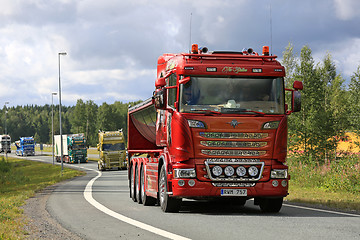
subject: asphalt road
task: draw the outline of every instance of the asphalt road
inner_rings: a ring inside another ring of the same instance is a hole
[[[279,214],[265,214],[261,212],[258,206],[254,206],[252,201],[248,201],[244,207],[234,205],[215,202],[195,201],[185,200],[179,213],[163,213],[159,206],[146,207],[132,201],[129,197],[127,174],[127,170],[98,172],[96,162],[89,163],[70,166],[87,171],[87,175],[73,179],[57,187],[49,198],[47,205],[48,212],[62,225],[67,229],[86,239],[208,239],[356,239],[360,239],[360,215],[302,207],[285,203]],[[30,160],[38,160],[46,162],[52,162],[52,156],[25,157]]]

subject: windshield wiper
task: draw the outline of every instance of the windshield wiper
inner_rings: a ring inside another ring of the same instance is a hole
[[[257,111],[243,109],[235,108],[221,108],[221,113],[231,113],[235,114],[250,113],[258,115],[265,115],[265,113]]]
[[[191,112],[201,112],[205,114],[206,115],[211,115],[216,114],[218,115],[222,113],[217,111],[205,109],[191,109]]]

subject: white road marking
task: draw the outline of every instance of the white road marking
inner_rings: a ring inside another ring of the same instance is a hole
[[[87,201],[96,208],[106,214],[126,223],[153,233],[170,239],[181,240],[189,240],[189,238],[186,238],[166,231],[152,226],[138,221],[125,216],[111,210],[107,208],[95,200],[92,195],[92,188],[93,184],[102,174],[100,171],[92,170],[93,169],[83,168],[94,171],[98,173],[98,175],[89,181],[84,191],[84,196]]]
[[[283,206],[285,206],[289,207],[302,209],[314,211],[329,213],[333,214],[349,216],[354,217],[360,217],[360,215],[348,213],[339,212],[335,211],[320,209],[313,208],[309,207],[297,206],[298,205],[283,204]]]

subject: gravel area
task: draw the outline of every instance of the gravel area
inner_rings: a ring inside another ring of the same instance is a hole
[[[57,184],[46,188],[37,194],[33,197],[27,200],[25,205],[22,207],[24,211],[24,216],[26,224],[24,231],[29,232],[25,239],[52,239],[56,240],[65,239],[78,240],[83,239],[75,234],[70,232],[66,229],[61,226],[48,212],[46,208],[47,201],[52,192],[56,188]]]

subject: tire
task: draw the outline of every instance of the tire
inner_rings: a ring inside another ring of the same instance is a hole
[[[135,181],[134,174],[134,169],[135,168],[131,167],[130,172],[130,196],[133,201],[136,202],[136,191],[135,186],[136,186],[134,182]]]
[[[158,200],[154,198],[146,195],[145,186],[145,173],[144,166],[141,167],[140,175],[140,179],[141,199],[143,205],[146,206],[153,206],[156,204],[156,200]]]
[[[98,169],[99,171],[103,171],[104,170],[99,162],[98,163]]]
[[[142,192],[141,185],[139,179],[140,174],[139,173],[139,169],[140,168],[136,167],[135,179],[136,195],[136,199],[139,204],[142,204],[142,201],[141,196]]]
[[[260,208],[263,212],[270,213],[275,213],[279,212],[282,206],[283,202],[283,198],[281,197],[279,198],[262,198],[259,203],[260,207]]]
[[[167,180],[165,167],[164,164],[161,168],[159,179],[159,198],[160,206],[163,212],[178,212],[180,209],[182,200],[180,199],[170,197],[167,192],[168,188],[167,184]]]

